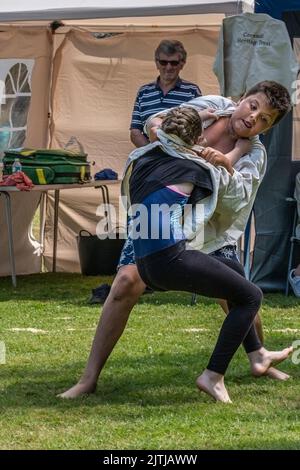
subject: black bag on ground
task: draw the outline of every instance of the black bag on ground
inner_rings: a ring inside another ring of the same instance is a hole
[[[115,234],[117,238],[111,238],[99,239],[97,235],[93,235],[86,230],[81,230],[77,238],[78,247],[81,270],[82,275],[111,275],[115,274],[119,259],[125,240],[119,237],[118,233]]]

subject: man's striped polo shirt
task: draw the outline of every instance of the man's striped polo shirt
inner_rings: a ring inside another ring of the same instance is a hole
[[[159,79],[143,86],[139,90],[136,99],[133,111],[130,129],[138,129],[143,132],[143,127],[148,117],[160,111],[177,106],[194,98],[203,95],[197,85],[187,81],[178,78],[174,88],[169,91],[165,96],[159,85]]]

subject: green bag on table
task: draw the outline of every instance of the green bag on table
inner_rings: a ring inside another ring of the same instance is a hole
[[[5,151],[5,155],[3,159],[4,165],[4,174],[12,174],[12,166],[17,157],[22,165],[22,170],[32,181],[34,185],[57,184],[68,184],[86,182],[91,179],[90,172],[90,164],[87,160],[87,154],[60,149],[35,149],[22,148],[18,149],[13,149]]]

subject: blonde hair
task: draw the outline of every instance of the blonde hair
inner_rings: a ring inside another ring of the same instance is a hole
[[[164,132],[168,134],[172,134],[177,136],[188,145],[194,145],[197,141],[199,137],[202,133],[202,122],[200,117],[198,113],[194,108],[186,106],[183,106],[170,109],[164,117],[161,124],[161,128]]]

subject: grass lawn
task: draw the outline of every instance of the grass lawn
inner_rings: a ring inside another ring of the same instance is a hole
[[[86,278],[77,274],[47,274],[18,277],[18,289],[13,289],[9,278],[0,280],[0,340],[6,344],[6,364],[0,365],[0,449],[257,449],[300,449],[300,367],[288,359],[281,368],[294,377],[286,382],[277,382],[267,378],[255,379],[249,375],[247,359],[242,349],[236,355],[228,371],[226,382],[233,405],[216,404],[207,396],[198,392],[194,384],[196,376],[205,368],[223,317],[220,308],[213,302],[199,297],[196,306],[190,306],[190,295],[182,293],[160,293],[144,296],[133,311],[127,328],[102,374],[96,394],[73,401],[57,399],[55,395],[73,384],[79,376],[85,363],[99,315],[99,307],[86,304],[91,289],[109,278]],[[295,297],[273,294],[265,296],[262,315],[266,331],[266,344],[269,349],[279,349],[300,338],[300,303]]]

